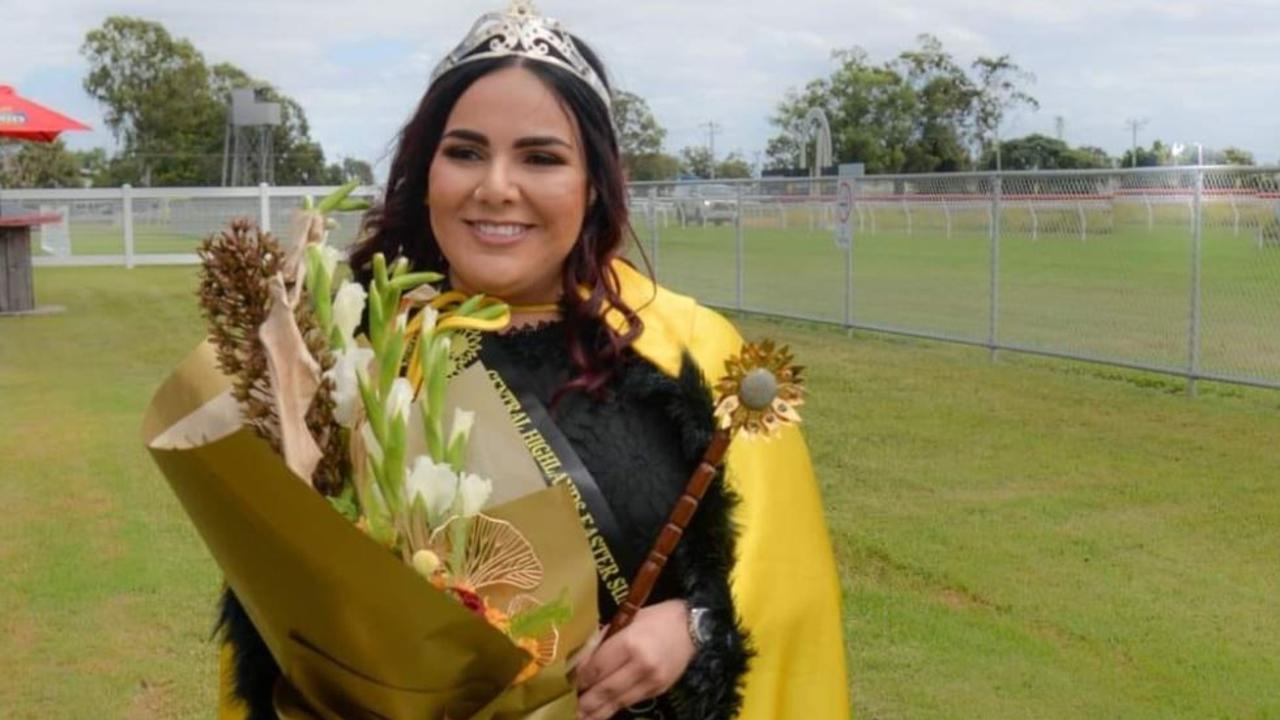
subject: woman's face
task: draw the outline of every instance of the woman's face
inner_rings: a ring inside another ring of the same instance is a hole
[[[511,66],[480,78],[460,97],[447,120],[443,136],[429,169],[427,202],[432,230],[448,262],[452,287],[467,292],[482,292],[519,305],[557,301],[561,291],[561,267],[580,235],[589,195],[584,151],[576,123],[558,99],[535,75],[523,68]]]

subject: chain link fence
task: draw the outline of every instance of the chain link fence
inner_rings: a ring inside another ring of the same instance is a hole
[[[835,179],[780,179],[694,183],[635,183],[631,188],[633,223],[661,283],[716,306],[1010,350],[1105,363],[1182,376],[1280,388],[1280,168],[1156,168],[1135,170],[976,173],[860,177],[854,180],[854,200],[850,215],[853,242],[846,249],[835,240]]]
[[[1100,362],[1182,376],[1280,388],[1280,168],[1212,168],[976,173],[859,177],[849,218],[854,240],[846,247],[836,241],[836,179],[778,179],[632,184],[628,190],[636,243],[631,258],[651,265],[660,283],[714,306],[1024,352]],[[235,216],[247,216],[278,232],[286,232],[303,195],[323,196],[333,188],[264,187],[0,191],[0,213],[55,213],[65,220],[32,236],[37,265],[125,265],[191,263],[199,241]],[[353,243],[361,218],[353,213],[338,216],[337,245]],[[356,196],[377,198],[378,188],[357,189]]]

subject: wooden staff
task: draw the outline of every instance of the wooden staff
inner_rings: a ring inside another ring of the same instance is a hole
[[[728,430],[717,430],[697,467],[692,474],[683,494],[675,504],[667,522],[632,583],[630,592],[611,620],[605,638],[610,637],[630,624],[651,593],[666,563],[681,539],[718,471],[731,439]]]

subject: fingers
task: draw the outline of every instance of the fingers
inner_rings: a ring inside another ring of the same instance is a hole
[[[649,689],[641,683],[642,668],[636,663],[629,663],[595,684],[585,693],[579,697],[579,720],[607,720],[623,708],[649,697]]]
[[[585,690],[579,698],[579,718],[586,720],[606,720],[623,708],[657,696],[668,690],[683,671],[684,663],[674,666],[664,652],[662,643],[653,643],[650,637],[633,625],[607,640],[578,672],[578,685]]]
[[[603,641],[595,649],[577,668],[575,672],[577,687],[581,690],[587,690],[601,680],[613,674],[627,662],[630,652],[627,642],[628,633],[623,631]]]

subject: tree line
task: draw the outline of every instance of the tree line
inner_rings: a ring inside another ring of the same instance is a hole
[[[978,58],[965,66],[946,50],[939,39],[927,34],[917,37],[917,46],[883,62],[874,62],[863,48],[853,47],[832,53],[833,70],[785,93],[770,119],[777,132],[765,145],[763,168],[755,168],[737,151],[715,158],[707,146],[687,146],[672,155],[664,150],[667,132],[641,96],[623,89],[615,93],[614,111],[622,156],[631,181],[689,178],[745,178],[756,174],[796,174],[805,165],[807,113],[818,107],[828,116],[836,162],[862,162],[870,174],[989,170],[1068,169],[1166,165],[1196,161],[1159,141],[1115,157],[1094,146],[1072,147],[1059,139],[1037,134],[1003,140],[998,131],[1009,112],[1040,107],[1030,88],[1036,78],[1006,55]],[[227,62],[210,65],[189,41],[171,36],[162,25],[137,18],[113,17],[87,34],[81,51],[90,64],[83,88],[105,108],[105,121],[120,147],[114,154],[101,149],[71,153],[61,142],[46,146],[25,144],[19,149],[0,147],[0,186],[47,187],[146,185],[217,185],[221,182],[223,144],[231,90],[254,87],[258,100],[281,103],[283,123],[273,129],[276,184],[337,184],[352,178],[373,183],[372,167],[349,157],[329,164],[319,143],[313,140],[303,107],[270,84]],[[1229,147],[1205,152],[1205,163],[1254,164],[1247,151]]]
[[[189,40],[172,36],[162,24],[138,18],[113,16],[87,34],[80,50],[90,66],[82,84],[85,92],[104,107],[104,121],[119,149],[70,152],[62,141],[46,145],[23,143],[0,149],[6,160],[0,168],[0,184],[9,187],[79,187],[85,185],[116,187],[128,183],[138,186],[208,186],[221,184],[229,100],[232,89],[252,88],[258,101],[280,103],[282,123],[271,130],[275,158],[274,179],[277,185],[339,184],[353,178],[370,183],[374,180],[370,164],[350,157],[327,163],[322,146],[311,138],[309,123],[302,105],[267,82],[228,62],[210,64]]]

